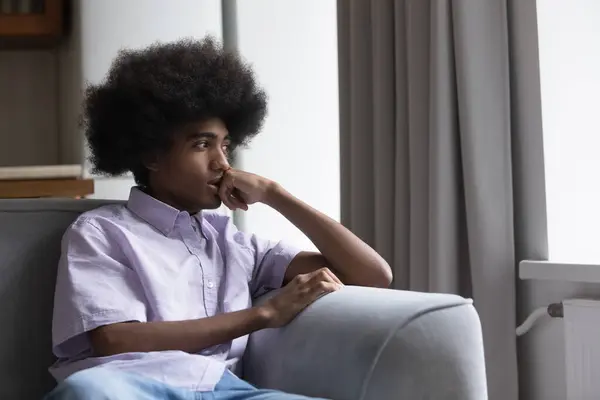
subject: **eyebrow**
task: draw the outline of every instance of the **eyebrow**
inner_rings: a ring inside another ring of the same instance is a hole
[[[212,132],[193,132],[187,135],[187,139],[188,141],[201,139],[215,139],[219,136],[216,133]],[[230,140],[230,138],[228,134],[224,139],[224,141],[226,141]]]

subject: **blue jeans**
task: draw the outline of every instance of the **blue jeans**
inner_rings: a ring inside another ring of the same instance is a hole
[[[79,372],[72,375],[62,382],[50,393],[46,396],[45,400],[154,400],[162,399],[181,400],[308,400],[308,397],[271,390],[258,389],[237,377],[227,370],[215,387],[214,392],[194,392],[186,389],[170,386],[158,381],[146,378],[140,375],[130,374],[103,367],[99,367]]]

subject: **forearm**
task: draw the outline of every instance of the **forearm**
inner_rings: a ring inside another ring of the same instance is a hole
[[[145,352],[175,350],[195,353],[212,346],[224,343],[267,327],[269,323],[269,316],[263,308],[255,307],[250,309],[194,320],[138,323],[120,323],[102,327],[89,333],[95,353],[102,356],[130,352]]]
[[[392,278],[391,269],[385,260],[374,250],[341,224],[303,202],[275,184],[265,202],[284,216],[304,233],[315,245],[330,265],[340,276],[345,283],[350,284],[381,287],[388,287]]]

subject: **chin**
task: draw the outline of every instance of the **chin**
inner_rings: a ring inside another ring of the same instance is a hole
[[[208,199],[208,201],[204,201],[202,205],[202,209],[206,209],[208,210],[215,209],[219,208],[222,204],[222,202],[220,198],[219,197],[215,197],[211,199]]]

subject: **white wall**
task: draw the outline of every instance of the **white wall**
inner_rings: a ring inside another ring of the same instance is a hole
[[[293,193],[335,219],[339,219],[339,151],[336,0],[255,0],[237,2],[237,27],[239,50],[254,66],[270,97],[270,112],[264,130],[241,156],[239,167],[267,176],[280,182]],[[84,154],[80,131],[75,123],[81,100],[81,89],[86,82],[97,83],[103,78],[120,47],[143,47],[157,40],[168,41],[184,36],[201,37],[208,33],[222,38],[221,0],[179,0],[166,6],[164,0],[102,0],[79,0],[74,2],[75,22],[70,40],[62,49],[60,63],[61,88],[64,92],[62,103],[69,104],[61,110],[61,158],[63,162],[80,162]],[[282,238],[301,246],[311,248],[311,243],[281,216],[264,206],[257,205],[236,219],[242,227],[268,238]],[[97,178],[95,198],[124,199],[133,182],[130,177],[111,179]]]
[[[237,0],[237,38],[238,48],[242,55],[253,64],[258,77],[269,95],[269,113],[263,132],[256,137],[248,150],[243,151],[239,159],[238,167],[276,180],[298,197],[335,219],[339,221],[339,126],[338,103],[337,28],[336,0]],[[266,238],[283,239],[305,248],[314,248],[303,234],[276,212],[263,205],[254,205],[249,212],[236,214],[236,220],[242,229],[254,232]]]
[[[71,38],[72,42],[63,53],[61,66],[62,76],[76,75],[80,85],[64,77],[62,83],[71,98],[81,99],[80,91],[87,82],[97,83],[103,79],[119,49],[144,47],[158,41],[171,41],[184,37],[203,37],[210,34],[221,40],[222,32],[221,0],[180,0],[169,2],[162,0],[76,0],[74,5],[75,33]],[[72,108],[63,112],[65,130],[61,144],[64,153],[69,160],[74,160],[79,149],[83,149],[80,132],[72,122],[74,114]],[[120,199],[129,191],[124,189],[134,184],[132,178],[121,178],[106,181],[106,178],[97,178],[94,198]]]
[[[600,261],[600,247],[596,245],[600,239],[600,188],[598,176],[600,171],[600,127],[598,94],[600,90],[600,3],[596,0],[538,0],[538,28],[540,44],[540,68],[542,88],[542,99],[550,259],[554,261]],[[521,351],[519,362],[522,398],[526,400],[566,400],[566,388],[563,320],[544,320],[520,340]],[[537,280],[525,282],[520,292],[525,294],[520,300],[520,306],[529,313],[538,307],[575,297],[599,297],[600,285]]]

